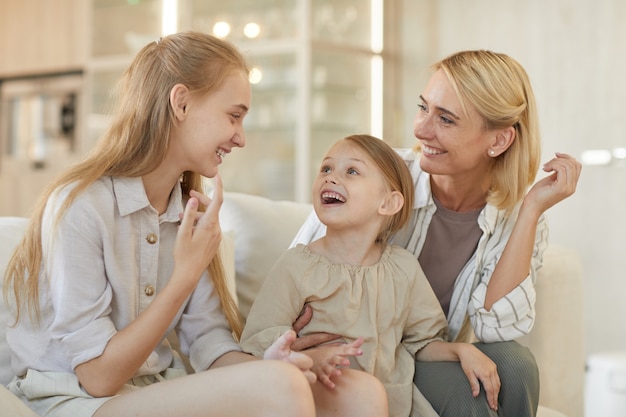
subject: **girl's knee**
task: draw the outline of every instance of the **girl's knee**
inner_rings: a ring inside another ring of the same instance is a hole
[[[348,415],[371,416],[388,416],[388,403],[386,391],[383,385],[377,378],[370,374],[365,372],[351,369],[344,369],[342,373],[338,387],[341,391],[341,395],[349,401],[347,412],[351,413]]]
[[[256,363],[257,367],[256,372],[249,377],[253,379],[256,393],[254,394],[263,399],[264,404],[270,409],[275,410],[273,415],[298,416],[315,416],[315,408],[313,396],[310,385],[302,371],[295,366],[286,362],[271,360],[264,360]]]

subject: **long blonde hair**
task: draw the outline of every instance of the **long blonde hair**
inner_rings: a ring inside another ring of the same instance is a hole
[[[486,201],[500,209],[509,210],[523,198],[529,186],[533,184],[539,168],[541,153],[540,144],[541,142],[535,98],[527,73],[517,61],[505,54],[482,50],[457,52],[434,64],[433,70],[443,70],[455,90],[464,111],[470,106],[482,116],[485,129],[500,129],[514,126],[516,136],[511,146],[504,152],[493,160],[491,183]]]
[[[6,302],[11,292],[15,298],[15,323],[19,322],[25,308],[31,320],[39,322],[40,313],[39,298],[39,276],[42,263],[42,249],[41,234],[43,214],[48,200],[54,191],[71,183],[77,184],[69,194],[58,214],[57,221],[80,193],[101,176],[139,177],[152,171],[163,161],[169,144],[170,132],[174,117],[169,101],[169,94],[172,87],[179,83],[186,85],[193,94],[200,96],[216,91],[228,76],[238,72],[248,73],[249,69],[244,58],[234,46],[213,36],[196,32],[186,32],[168,36],[147,45],[138,53],[118,84],[118,103],[110,126],[96,146],[83,160],[67,170],[51,183],[36,204],[24,237],[14,252],[7,266],[3,288]],[[238,309],[227,288],[224,269],[219,256],[215,256],[209,265],[208,270],[220,299],[223,311],[235,335],[239,337],[242,330],[242,323]],[[188,196],[191,190],[203,191],[202,177],[194,172],[184,172],[182,182],[183,195]]]

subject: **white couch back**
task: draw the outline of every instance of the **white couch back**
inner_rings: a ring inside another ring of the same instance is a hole
[[[528,345],[536,356],[541,375],[541,394],[540,403],[567,413],[571,417],[582,416],[582,402],[584,371],[582,284],[583,274],[579,257],[572,249],[551,246],[545,253],[543,267],[539,273],[537,285],[537,319],[533,333],[519,340],[524,344]],[[220,221],[226,240],[225,265],[229,276],[236,275],[236,290],[240,308],[245,317],[268,271],[281,253],[287,248],[298,229],[312,209],[311,205],[286,201],[275,201],[252,195],[236,193],[225,193],[225,200],[220,213]],[[0,277],[4,275],[5,267],[14,247],[21,238],[27,223],[27,219],[0,217]],[[0,297],[0,384],[6,384],[11,378],[9,350],[5,340],[6,324],[10,319],[3,302]],[[232,261],[233,238],[235,262]]]

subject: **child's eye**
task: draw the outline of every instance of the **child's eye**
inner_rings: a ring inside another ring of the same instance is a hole
[[[425,104],[421,103],[420,104],[419,102],[418,107],[421,111],[426,112],[427,110],[427,108]]]
[[[348,174],[351,175],[358,175],[358,171],[357,170],[353,168],[349,168],[347,171]]]
[[[330,167],[326,166],[322,166],[320,170],[321,173],[329,173],[331,171]]]

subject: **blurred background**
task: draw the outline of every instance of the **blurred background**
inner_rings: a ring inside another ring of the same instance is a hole
[[[282,0],[0,0],[0,215],[25,216],[50,177],[89,150],[107,124],[112,87],[139,48],[162,35],[190,29],[213,33],[237,43],[252,65],[253,98],[251,112],[245,121],[248,146],[231,154],[220,168],[227,190],[252,193],[276,199],[307,201],[312,178],[322,154],[331,143],[348,134],[360,132],[376,134],[397,148],[413,146],[412,123],[419,95],[429,75],[428,65],[460,49],[489,49],[510,54],[528,70],[538,101],[543,139],[543,161],[549,160],[556,151],[570,153],[585,162],[577,194],[548,211],[552,243],[577,249],[585,267],[585,328],[587,353],[626,349],[626,150],[626,2],[617,0]]]

